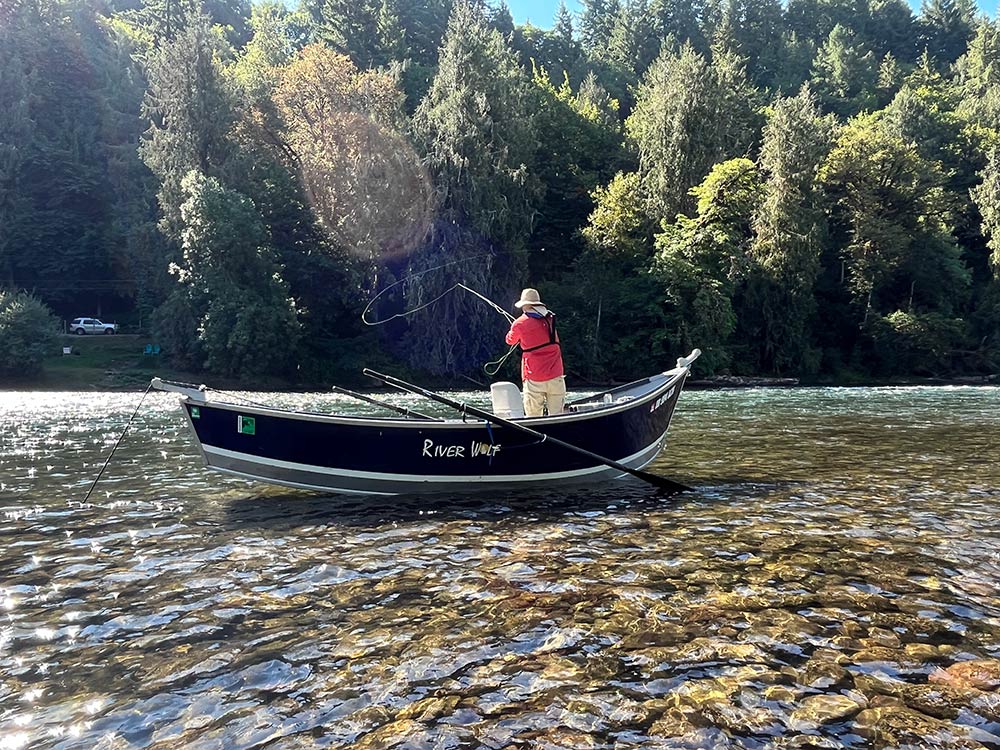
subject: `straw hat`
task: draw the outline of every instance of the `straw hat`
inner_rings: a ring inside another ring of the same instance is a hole
[[[515,304],[516,308],[520,309],[526,305],[536,306],[544,306],[540,299],[540,296],[537,290],[533,288],[527,288],[522,291],[520,299]]]

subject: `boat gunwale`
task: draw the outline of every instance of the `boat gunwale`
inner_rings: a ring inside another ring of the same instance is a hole
[[[404,417],[328,414],[317,412],[306,412],[254,404],[241,404],[233,402],[207,399],[203,401],[184,395],[180,402],[201,407],[221,408],[230,411],[289,419],[358,426],[362,425],[419,429],[432,429],[479,428],[491,423],[480,419],[470,419],[416,420]],[[664,382],[652,388],[648,393],[621,403],[602,404],[593,409],[579,412],[566,412],[553,416],[518,418],[515,422],[534,428],[587,420],[610,415],[638,407],[657,398],[686,376],[689,371],[689,367],[679,367],[649,376],[650,380],[659,376],[665,376]],[[585,399],[576,403],[587,403]]]

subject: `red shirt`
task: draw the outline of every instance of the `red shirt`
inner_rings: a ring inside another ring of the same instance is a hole
[[[550,380],[564,375],[564,371],[560,345],[556,343],[531,351],[524,351],[522,356],[522,379],[538,382]],[[523,314],[512,323],[511,328],[505,338],[508,345],[519,344],[523,351],[551,342],[551,331],[555,325],[554,316],[547,318],[537,318]],[[555,339],[558,343],[558,332]]]

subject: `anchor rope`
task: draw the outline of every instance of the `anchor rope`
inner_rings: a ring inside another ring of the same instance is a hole
[[[145,399],[152,388],[152,381],[147,386],[124,428],[116,441],[102,467],[90,487],[85,497],[82,502],[86,504],[111,461],[116,451],[123,440]]]

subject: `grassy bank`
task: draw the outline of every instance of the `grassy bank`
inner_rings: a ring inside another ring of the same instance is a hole
[[[89,390],[132,389],[145,386],[154,375],[171,377],[161,356],[143,355],[144,348],[150,341],[145,337],[137,335],[91,335],[85,336],[65,335],[60,337],[59,349],[45,360],[43,373],[30,383],[12,383],[11,387],[28,387],[47,390]],[[71,347],[72,354],[62,355],[62,347]]]

